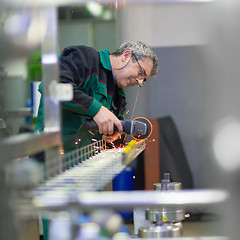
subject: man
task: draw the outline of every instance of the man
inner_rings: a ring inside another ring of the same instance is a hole
[[[137,85],[140,86],[151,76],[156,76],[158,69],[158,59],[150,47],[143,43],[137,41],[122,44],[116,51],[111,54],[106,50],[97,51],[89,47],[83,46],[74,46],[63,49],[60,59],[60,83],[71,83],[73,87],[73,97],[72,101],[62,103],[62,136],[65,152],[76,149],[76,142],[79,148],[91,143],[93,138],[99,140],[102,138],[108,142],[115,141],[121,134],[123,130],[120,120],[124,118],[123,114],[125,110],[126,101],[125,100],[124,88]],[[36,131],[43,131],[44,127],[42,98],[41,98],[38,115]],[[94,136],[83,126],[88,119],[93,119],[98,126],[100,132],[94,132]],[[47,224],[43,221],[44,239],[47,240]],[[118,127],[118,132],[114,132],[114,125]],[[39,90],[42,94],[42,85]]]
[[[110,54],[107,49],[98,51],[86,46],[74,46],[63,49],[60,59],[60,83],[71,83],[73,87],[73,100],[71,101],[62,103],[62,135],[65,152],[70,151],[76,148],[76,143],[80,146],[84,146],[91,143],[93,138],[98,140],[102,137],[105,141],[110,142],[115,141],[121,134],[123,130],[120,120],[124,118],[123,115],[126,103],[125,99],[124,88],[137,85],[140,86],[151,76],[156,76],[158,69],[158,58],[149,46],[141,42],[137,41],[122,44],[116,51]],[[98,126],[99,132],[94,133],[94,137],[84,126],[87,119],[93,119]],[[38,114],[38,118],[36,130],[43,131],[43,116],[42,101],[41,101]],[[114,132],[114,125],[118,128],[118,132]]]

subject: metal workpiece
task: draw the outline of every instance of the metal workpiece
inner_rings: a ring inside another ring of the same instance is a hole
[[[182,183],[178,182],[167,182],[167,185],[165,190],[181,190],[182,188]],[[162,183],[157,183],[153,184],[153,189],[157,191],[159,191],[163,190],[162,187]]]
[[[174,223],[183,221],[185,218],[185,211],[182,206],[180,207],[167,207],[165,206],[161,208],[147,208],[146,211],[146,219],[154,223],[160,224],[165,223]],[[179,182],[170,182],[170,173],[164,173],[164,178],[160,181],[162,182],[153,184],[153,187],[155,191],[178,191],[182,189],[182,184]]]
[[[154,223],[158,223],[171,222],[180,222],[184,220],[185,218],[185,210],[181,208],[177,207],[162,207],[164,208],[160,208],[146,209],[146,219]]]
[[[50,179],[40,186],[36,191],[40,194],[48,192],[63,192],[69,194],[73,192],[92,191],[100,190],[118,174],[122,171],[124,167],[121,163],[120,153],[116,154],[110,151],[106,151],[102,156],[96,155],[90,160],[86,160],[78,165],[72,168],[67,169],[63,172]]]
[[[119,148],[110,149],[106,149],[106,141],[100,140],[88,145],[83,147],[64,154],[63,153],[59,156],[55,156],[54,152],[50,158],[52,160],[46,163],[47,179],[51,181],[45,183],[49,185],[50,182],[54,182],[55,186],[63,187],[64,184],[71,182],[77,184],[77,188],[79,191],[99,190],[107,183],[102,181],[112,177],[119,173],[137,157],[145,148],[145,139],[137,142],[135,140],[130,142],[125,148],[117,149]],[[69,180],[66,182],[62,181],[60,184],[59,180],[60,178],[63,179],[65,178]],[[73,184],[73,189],[76,188]],[[107,169],[107,172],[104,170]],[[115,174],[111,176],[111,174]]]
[[[183,233],[183,228],[181,223],[167,223],[169,224],[155,225],[154,224],[149,226],[139,228],[139,236],[140,238],[149,239],[149,238],[156,239],[166,238],[181,237]]]
[[[170,173],[166,172],[164,174],[164,178],[162,179],[164,179],[168,182],[170,182]]]
[[[144,139],[145,140],[136,141],[134,140],[129,143],[122,152],[122,162],[124,165],[128,165],[144,150],[146,145],[146,140]]]
[[[199,190],[182,190],[182,184],[179,182],[170,182],[170,173],[164,173],[164,177],[160,183],[153,184],[154,188],[154,192],[164,194],[166,199],[166,195],[173,197],[172,201],[176,201],[175,205],[170,205],[171,200],[169,199],[164,205],[164,202],[161,206],[155,207],[149,206],[145,211],[146,216],[146,220],[150,221],[153,224],[142,225],[138,230],[137,235],[141,238],[155,239],[168,238],[182,237],[183,233],[183,228],[181,223],[185,218],[185,208],[191,206],[199,201],[205,200],[205,196],[211,197],[209,195],[203,192],[200,194]],[[181,198],[181,196],[186,198],[182,203],[178,202]],[[189,193],[193,193],[192,197]],[[214,193],[212,197],[216,196]],[[208,202],[210,199],[207,200]]]
[[[145,141],[133,142],[128,147],[128,151],[124,151],[127,149],[106,149],[106,142],[102,140],[94,143],[68,153],[61,155],[61,160],[57,157],[51,159],[51,165],[47,164],[46,169],[48,179],[30,193],[33,198],[33,204],[37,207],[50,207],[66,205],[71,202],[73,197],[74,197],[78,203],[78,194],[82,192],[95,191],[101,190],[135,158],[145,147]]]

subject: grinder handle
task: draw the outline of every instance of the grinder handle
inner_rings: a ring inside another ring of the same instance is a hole
[[[121,120],[122,127],[123,125],[123,132],[127,134],[131,134],[132,132],[132,123],[131,121],[123,120],[122,122]],[[97,130],[98,132],[98,126],[94,120],[87,120],[84,126],[89,130]],[[118,131],[117,125],[116,127],[114,124],[114,131]]]
[[[98,130],[98,126],[94,120],[87,120],[84,125],[86,128],[86,129],[91,130]]]

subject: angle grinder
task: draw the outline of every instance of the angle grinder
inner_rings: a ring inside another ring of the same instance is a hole
[[[148,138],[151,135],[152,131],[152,126],[151,122],[147,119],[143,117],[138,117],[133,120],[122,120],[121,123],[123,128],[123,132],[127,134],[132,136],[135,139],[139,140]],[[87,120],[85,124],[85,127],[90,130],[98,130],[98,127],[95,121],[91,120]],[[114,127],[114,131],[118,131],[118,129],[115,125]]]

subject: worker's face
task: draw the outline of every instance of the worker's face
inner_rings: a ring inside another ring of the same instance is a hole
[[[120,56],[120,60],[118,68],[123,68],[114,72],[114,73],[117,84],[119,88],[124,88],[137,85],[141,86],[146,79],[149,78],[152,70],[153,64],[151,60],[147,58],[142,59],[138,60],[132,51],[128,50],[127,50]]]

